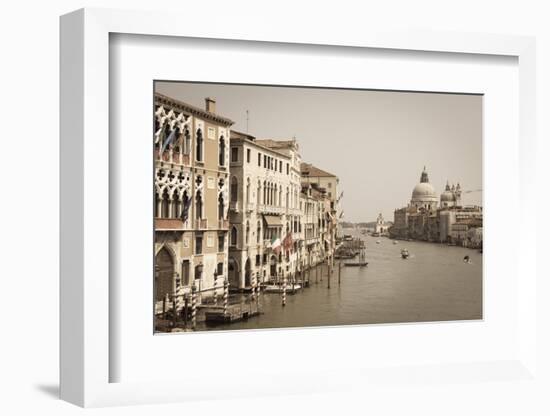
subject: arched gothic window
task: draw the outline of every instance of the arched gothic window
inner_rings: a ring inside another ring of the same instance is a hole
[[[186,127],[184,133],[183,146],[183,150],[185,155],[189,155],[191,152],[191,136],[189,131]]]
[[[219,154],[219,166],[225,166],[225,143],[224,136],[222,135],[219,140],[219,150],[218,148]]]
[[[230,241],[230,245],[233,246],[237,246],[237,237],[238,237],[237,233],[237,229],[234,225],[231,230]]]
[[[162,198],[161,215],[162,218],[169,218],[170,208],[170,201],[169,194],[167,188],[165,188],[162,194]]]
[[[218,216],[219,220],[223,220],[224,218],[224,213],[225,207],[223,195],[221,192],[218,199]]]
[[[197,191],[195,198],[195,215],[198,220],[202,219],[203,209],[203,204],[202,195],[201,191]]]
[[[202,130],[198,128],[196,136],[196,160],[199,161],[203,161],[203,141]]]
[[[257,223],[257,244],[259,244],[261,240],[261,223],[259,220]]]
[[[246,227],[245,242],[247,246],[249,243],[250,227],[250,225],[248,221],[247,220]]]

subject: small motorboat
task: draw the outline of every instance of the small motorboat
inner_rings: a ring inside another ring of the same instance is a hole
[[[463,260],[465,264],[466,263],[471,264],[471,260],[469,255],[465,255],[467,256],[464,256]]]
[[[401,250],[401,256],[403,259],[407,259],[409,256],[410,255],[407,249],[406,248]]]
[[[397,239],[396,241],[395,239],[393,242],[394,245],[397,245],[398,243]]]
[[[380,244],[381,242],[381,240],[377,240],[376,243],[376,244]]]
[[[266,285],[264,289],[264,293],[283,293],[283,285],[271,284],[273,285]],[[292,292],[301,289],[301,285],[297,284],[291,285],[293,284],[287,284],[286,287],[286,292]]]

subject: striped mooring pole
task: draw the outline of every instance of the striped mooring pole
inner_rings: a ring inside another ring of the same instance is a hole
[[[194,284],[191,289],[191,321],[192,329],[195,330],[196,326],[196,307],[197,307],[196,303],[197,297],[196,291],[196,287]]]
[[[228,294],[229,290],[228,287],[228,283],[226,279],[224,279],[224,283],[223,286],[224,290],[223,297],[223,311],[224,317],[227,316],[228,302]]]
[[[214,275],[214,286],[213,297],[214,303],[216,306],[218,302],[217,289],[217,281],[218,277],[216,273]]]

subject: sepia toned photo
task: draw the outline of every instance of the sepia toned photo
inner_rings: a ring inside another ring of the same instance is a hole
[[[154,230],[153,314],[156,333],[307,327],[469,320],[483,319],[483,254],[482,95],[325,88],[155,81],[153,98]]]

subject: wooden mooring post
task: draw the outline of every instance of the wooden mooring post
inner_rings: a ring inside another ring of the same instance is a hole
[[[283,307],[286,306],[286,286],[287,280],[285,276],[283,279],[283,286],[282,301],[282,305]]]
[[[177,324],[177,316],[178,318],[177,311],[177,307],[176,298],[177,297],[173,296],[172,301],[172,323],[173,328],[175,328]]]
[[[319,271],[319,263],[316,263],[315,267],[315,271],[316,283],[318,283],[319,279],[319,275],[318,277]]]
[[[338,282],[339,286],[341,282],[341,273],[342,263],[340,260],[338,263]]]
[[[194,284],[191,289],[191,325],[193,330],[195,330],[196,326],[196,307],[197,307],[196,303],[196,299],[197,295],[196,292],[196,287]]]
[[[188,321],[188,307],[189,302],[188,295],[185,295],[184,300],[184,328],[187,329]]]
[[[228,284],[227,279],[224,279],[224,285],[223,304],[223,311],[224,317],[227,316],[228,302],[229,287]]]
[[[331,272],[331,268],[329,264],[327,264],[327,288],[330,289]]]
[[[217,282],[218,278],[217,273],[214,273],[214,283],[213,298],[214,304],[217,305],[218,303],[217,286]]]

